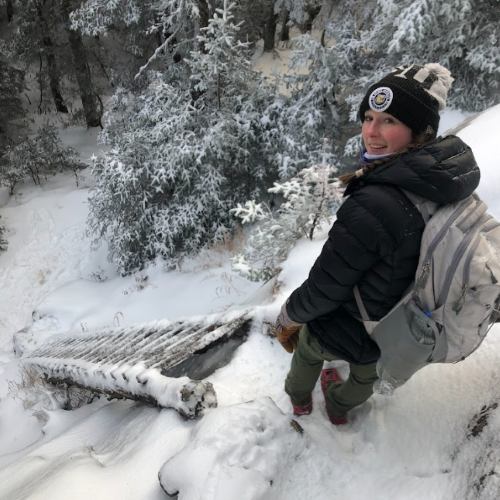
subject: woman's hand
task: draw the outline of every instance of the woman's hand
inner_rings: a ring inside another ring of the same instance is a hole
[[[290,319],[287,312],[285,303],[282,307],[275,324],[275,333],[280,343],[287,352],[292,353],[297,347],[299,339],[299,335],[302,324],[297,323]]]

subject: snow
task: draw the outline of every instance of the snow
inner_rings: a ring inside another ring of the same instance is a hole
[[[495,156],[493,146],[498,139],[498,119],[500,112],[500,105],[497,105],[487,111],[482,113],[464,129],[456,134],[472,147],[477,162],[481,169],[482,177],[478,192],[484,201],[488,204],[490,212],[498,217],[500,214],[500,200],[498,194],[498,186],[500,186],[500,172],[498,168],[498,163]]]
[[[280,288],[271,296],[272,282],[263,286],[241,279],[230,269],[230,251],[213,250],[185,264],[179,272],[165,272],[159,262],[134,276],[120,277],[106,259],[106,247],[92,253],[85,229],[89,175],[77,188],[73,177],[59,175],[40,188],[26,183],[0,210],[10,248],[0,258],[0,500],[137,500],[158,500],[166,498],[158,480],[159,471],[164,489],[184,500],[227,500],[360,499],[448,500],[467,497],[470,469],[486,451],[468,436],[468,425],[481,408],[496,401],[500,367],[500,326],[495,326],[476,353],[460,364],[430,367],[417,374],[391,398],[377,395],[351,413],[349,425],[336,428],[328,422],[319,384],[313,393],[314,409],[310,416],[297,418],[304,434],[291,427],[293,410],[283,388],[291,357],[266,332],[268,323],[273,322],[283,301],[305,278],[325,239],[327,227],[312,241],[300,240],[283,266]],[[33,399],[35,387],[22,381],[20,360],[13,353],[13,335],[24,327],[23,348],[28,351],[55,334],[67,332],[82,335],[88,330],[162,320],[242,309],[244,304],[254,306],[254,320],[248,339],[237,351],[232,361],[209,378],[217,393],[218,408],[207,410],[203,419],[185,422],[175,410],[151,408],[125,401],[107,401],[102,398],[71,412]],[[479,194],[489,203],[491,213],[500,219],[499,178],[495,147],[500,113],[499,105],[485,113],[458,134],[472,147],[483,174]],[[73,132],[67,138],[74,147],[83,147],[88,156],[100,150],[87,131]],[[494,436],[500,429],[499,411],[493,412],[488,425]],[[466,117],[455,111],[447,119],[447,129]],[[491,476],[488,492],[499,486],[498,471]],[[333,362],[343,376],[349,371],[345,362]],[[40,412],[46,417],[40,421],[34,416]]]

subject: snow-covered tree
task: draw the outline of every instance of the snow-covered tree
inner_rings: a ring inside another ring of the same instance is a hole
[[[107,0],[87,0],[71,14],[72,28],[88,36],[109,36],[111,31],[121,25],[131,30],[126,43],[136,48],[136,53],[143,55],[143,51],[139,49],[140,43],[132,43],[138,32],[142,33],[143,38],[154,37],[157,43],[155,50],[147,55],[147,63],[140,68],[140,73],[156,61],[162,61],[169,68],[179,62],[193,50],[198,50],[200,29],[208,26],[208,20],[221,0],[115,0],[111,2]]]
[[[7,250],[8,244],[7,240],[4,238],[4,234],[5,228],[2,226],[0,226],[0,252],[3,252]]]
[[[0,184],[7,186],[12,194],[16,185],[23,182],[26,178],[31,178],[36,185],[41,185],[43,180],[59,172],[73,172],[78,182],[78,171],[86,166],[79,161],[77,152],[71,148],[65,148],[62,144],[55,128],[49,125],[43,125],[35,137],[27,139],[19,144],[8,146],[1,157],[0,168]]]
[[[499,101],[500,67],[500,12],[498,0],[404,0],[400,1],[390,0],[340,0],[336,4],[329,23],[329,33],[345,48],[351,48],[351,65],[357,77],[352,80],[350,92],[353,96],[350,101],[355,111],[368,85],[376,81],[393,68],[401,64],[424,64],[428,62],[438,62],[449,68],[455,80],[448,102],[462,109],[481,110]],[[346,21],[351,22],[351,30],[345,31]]]
[[[233,23],[232,6],[218,9],[206,28],[202,29],[197,41],[205,50],[192,52],[183,61],[178,70],[165,73],[150,73],[150,84],[143,93],[133,99],[125,90],[118,91],[112,100],[102,138],[111,148],[110,152],[94,161],[95,185],[91,192],[89,226],[99,241],[103,237],[109,242],[110,257],[125,274],[136,270],[157,257],[163,257],[168,265],[176,265],[181,257],[195,252],[206,244],[224,239],[232,229],[235,222],[228,211],[237,203],[259,195],[276,177],[275,155],[264,133],[273,126],[261,118],[273,98],[273,91],[264,86],[260,74],[251,69],[246,45],[237,41],[238,26]]]
[[[295,40],[296,47],[289,59],[290,72],[284,78],[291,94],[290,99],[284,102],[279,121],[281,143],[279,150],[280,158],[280,175],[283,180],[295,174],[303,168],[314,163],[320,154],[329,154],[328,162],[332,162],[335,155],[335,147],[340,136],[340,125],[339,106],[341,99],[339,95],[344,89],[343,83],[348,79],[351,72],[338,45],[324,46],[310,35],[306,33]],[[326,152],[321,151],[322,138],[327,138],[332,147]],[[307,67],[307,72],[302,71]]]
[[[69,44],[70,51],[72,55],[73,73],[78,86],[86,122],[88,127],[96,127],[101,126],[101,119],[104,110],[102,102],[97,92],[89,64],[87,50],[83,41],[81,34],[77,31],[71,28],[70,17],[71,12],[74,7],[72,0],[61,0],[59,13],[62,24],[67,35]]]
[[[57,111],[67,113],[68,109],[65,103],[62,93],[60,62],[57,58],[58,47],[62,43],[57,27],[58,22],[54,15],[54,5],[52,1],[46,2],[39,0],[29,0],[25,2],[14,0],[16,11],[12,24],[12,34],[10,46],[10,53],[11,57],[29,64],[38,56],[38,77],[42,99],[47,83]]]
[[[8,65],[0,58],[0,156],[5,147],[12,142],[14,135],[18,135],[19,119],[25,115],[20,96],[23,89],[23,73],[13,68]]]
[[[68,80],[77,84],[87,126],[99,126],[103,108],[95,85],[95,76],[91,73],[102,66],[98,63],[92,64],[89,58],[89,47],[97,48],[97,40],[87,39],[87,46],[78,32],[70,29],[69,14],[81,0],[63,0],[59,2],[55,0],[14,0],[15,14],[11,23],[12,28],[8,45],[8,55],[31,71],[35,70],[40,90],[40,113],[47,98],[46,94],[49,90],[57,111],[67,113],[72,95],[68,95],[71,87],[67,84]],[[99,51],[93,50],[95,54]]]
[[[117,0],[113,1],[105,0],[86,0],[71,14],[72,28],[90,36],[107,36],[111,27],[118,21],[122,22],[127,26],[138,25],[143,11],[151,7],[151,1],[129,0]]]
[[[83,35],[86,41],[92,40],[97,42],[97,47],[91,51],[105,71],[105,75],[114,86],[140,86],[141,80],[135,78],[140,69],[158,46],[162,45],[162,32],[159,20],[161,14],[153,9],[153,2],[145,0],[86,0],[70,13],[71,29]]]
[[[63,96],[61,80],[63,76],[61,69],[61,60],[57,58],[59,48],[62,43],[61,34],[57,27],[58,22],[53,13],[54,6],[52,1],[46,2],[39,0],[29,0],[25,2],[14,0],[14,4],[16,13],[11,24],[12,32],[8,46],[8,53],[11,58],[26,65],[27,69],[31,63],[35,63],[40,91],[40,102],[46,100],[45,91],[49,91],[57,111],[67,113],[68,109]]]
[[[276,182],[269,192],[283,197],[285,201],[281,204],[276,213],[265,203],[256,203],[254,199],[243,204],[239,204],[232,211],[236,217],[240,218],[243,224],[255,223],[255,226],[250,233],[246,252],[235,256],[232,260],[232,267],[243,276],[253,281],[267,280],[279,272],[280,265],[286,258],[298,239],[306,237],[312,240],[317,229],[324,223],[330,223],[332,216],[340,205],[343,190],[334,176],[338,169],[325,163],[325,157],[322,164],[303,169],[297,176],[283,183]]]
[[[289,19],[300,26],[304,27],[308,27],[317,13],[319,12],[322,2],[321,0],[275,0],[275,11],[278,12],[282,9],[287,11]]]
[[[397,3],[397,10],[394,9],[394,2],[384,2],[383,7],[386,13],[389,8],[394,18],[392,35],[388,42],[388,50],[392,60],[399,59],[403,62],[409,62],[410,55],[421,61],[424,56],[427,61],[440,62],[450,69],[455,79],[454,89],[449,101],[463,109],[478,110],[499,101],[500,67],[500,6],[498,0],[436,0],[431,3],[425,0],[407,1]]]

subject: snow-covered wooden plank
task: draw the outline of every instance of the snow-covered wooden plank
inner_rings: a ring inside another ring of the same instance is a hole
[[[251,314],[246,311],[228,321],[220,316],[185,320],[174,323],[161,321],[93,332],[84,332],[61,335],[47,341],[42,346],[23,358],[24,364],[37,367],[51,382],[72,384],[115,397],[131,399],[167,408],[174,408],[187,418],[196,418],[202,415],[204,410],[217,405],[216,393],[211,383],[191,378],[202,379],[219,367],[228,362],[236,347],[245,340]]]

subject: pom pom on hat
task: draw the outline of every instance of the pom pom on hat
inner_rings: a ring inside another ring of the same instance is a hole
[[[448,69],[437,63],[429,63],[423,66],[423,70],[427,70],[431,74],[435,75],[437,79],[431,87],[430,89],[425,89],[439,102],[439,110],[443,110],[446,106],[447,94],[454,80],[451,75],[450,71]]]
[[[365,112],[370,108],[375,111],[389,113],[412,129],[415,135],[425,131],[430,126],[436,133],[440,122],[439,111],[445,108],[448,91],[453,81],[450,71],[437,63],[430,63],[423,66],[415,65],[398,67],[375,84],[370,87],[361,104],[359,112],[360,120],[364,120]]]

